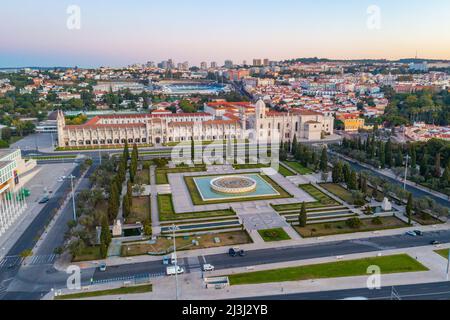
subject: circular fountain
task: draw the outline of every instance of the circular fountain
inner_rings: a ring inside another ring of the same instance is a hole
[[[228,194],[242,194],[249,193],[255,191],[257,186],[257,182],[253,179],[248,177],[242,176],[225,176],[223,177],[219,177],[211,180],[210,185],[212,190],[219,193]]]

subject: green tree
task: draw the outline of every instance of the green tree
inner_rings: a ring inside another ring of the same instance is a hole
[[[441,153],[437,153],[435,158],[435,162],[434,175],[436,178],[440,178],[441,176]]]
[[[327,172],[328,170],[328,159],[327,148],[325,147],[323,147],[321,156],[320,161],[320,170],[323,172]]]
[[[10,142],[12,134],[12,132],[10,128],[8,127],[6,127],[2,129],[1,134],[1,139],[7,142]]]
[[[296,154],[298,147],[297,136],[295,133],[294,136],[291,149],[291,154],[294,155]]]
[[[335,164],[332,171],[332,177],[333,183],[340,183],[344,182],[344,180],[343,167],[342,162],[339,162]]]
[[[413,197],[411,193],[410,193],[408,197],[408,199],[406,207],[406,214],[408,218],[408,224],[411,225],[412,223],[412,219],[413,201]]]
[[[353,190],[357,190],[358,183],[357,176],[357,175],[355,171],[351,171],[350,177],[349,181],[347,185],[348,189]]]
[[[130,198],[126,195],[124,195],[123,198],[122,208],[123,210],[123,216],[125,219],[128,218],[131,212]]]
[[[307,223],[307,217],[306,204],[307,203],[303,202],[301,208],[301,210],[299,216],[299,223],[300,227],[306,227]]]

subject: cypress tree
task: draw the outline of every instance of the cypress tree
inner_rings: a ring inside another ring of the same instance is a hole
[[[412,195],[410,192],[408,199],[408,201],[406,207],[406,214],[408,218],[408,224],[412,225],[411,224],[412,222],[412,218],[413,200]]]
[[[299,218],[299,223],[300,227],[306,227],[307,223],[307,216],[306,205],[304,201],[302,204],[300,213]]]
[[[320,170],[323,172],[327,172],[328,170],[328,159],[327,150],[325,146],[322,150],[322,152],[320,160]]]
[[[436,178],[440,178],[441,176],[441,153],[437,153],[435,158],[435,162],[434,175]]]

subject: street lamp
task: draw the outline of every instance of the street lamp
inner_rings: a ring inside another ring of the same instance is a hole
[[[407,179],[408,165],[409,155],[406,155],[405,173],[404,184],[404,190],[406,190]]]
[[[174,223],[171,227],[173,234],[173,245],[174,249],[175,265],[175,272],[176,290],[176,300],[179,300],[179,296],[178,279],[178,260],[176,252],[176,244],[175,231],[180,229]]]

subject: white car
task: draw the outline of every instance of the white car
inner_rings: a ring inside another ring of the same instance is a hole
[[[215,269],[213,265],[209,264],[204,264],[203,267],[203,271],[207,272],[210,271],[214,271],[214,269]]]

